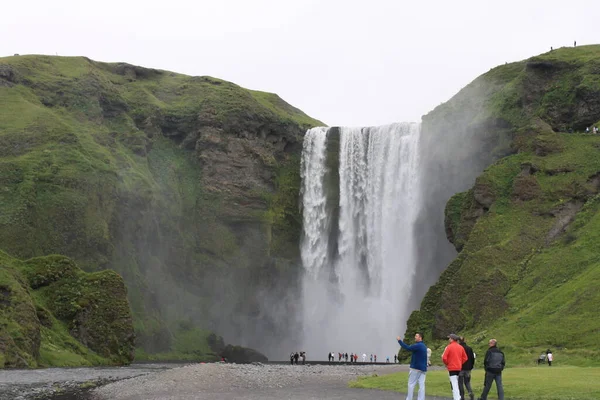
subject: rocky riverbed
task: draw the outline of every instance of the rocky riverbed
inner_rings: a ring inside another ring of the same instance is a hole
[[[391,364],[367,365],[347,365],[341,364],[323,365],[242,364],[141,364],[118,368],[55,368],[39,370],[0,370],[0,400],[173,400],[177,399],[262,400],[287,399],[294,400],[320,399],[342,400],[371,400],[375,398],[383,400],[398,400],[399,393],[349,388],[348,382],[358,377],[384,374],[409,370],[406,365]]]
[[[155,374],[142,376],[109,384],[91,391],[90,398],[94,400],[162,400],[189,399],[256,400],[285,399],[359,399],[370,400],[374,397],[385,400],[398,400],[399,393],[347,388],[348,381],[364,376],[402,371],[407,371],[407,366],[393,365],[307,365],[301,366],[262,364],[243,365],[229,364],[195,364],[165,371]]]
[[[183,366],[185,364],[135,364],[127,367],[56,368],[21,370],[0,370],[0,400],[39,400],[43,399],[64,400],[75,400],[84,399],[92,388],[120,380],[148,374],[152,374],[169,369]]]

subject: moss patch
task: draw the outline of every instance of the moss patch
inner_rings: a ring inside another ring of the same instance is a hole
[[[82,271],[68,258],[56,255],[21,261],[12,258],[0,251],[0,324],[3,328],[0,335],[0,351],[3,361],[2,367],[71,366],[92,365],[112,363],[122,364],[129,363],[133,358],[134,337],[131,316],[122,279],[113,271],[105,271],[89,274]]]

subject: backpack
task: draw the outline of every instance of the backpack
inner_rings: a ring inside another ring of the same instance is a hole
[[[491,352],[490,355],[487,367],[490,370],[502,371],[504,367],[503,362],[504,364],[504,354],[498,351],[494,352]]]

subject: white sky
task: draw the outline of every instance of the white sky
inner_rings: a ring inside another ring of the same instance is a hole
[[[497,65],[526,58],[557,47],[600,43],[600,0],[508,0],[498,1],[474,0],[436,1],[372,0],[368,1],[342,0],[175,0],[167,1],[113,0],[95,1],[73,0],[23,0],[4,2],[0,8],[0,56],[22,54],[83,55],[99,61],[121,61],[193,75],[208,75],[228,80],[248,88],[274,92],[293,105],[330,125],[375,125],[399,121],[415,121],[482,73]]]

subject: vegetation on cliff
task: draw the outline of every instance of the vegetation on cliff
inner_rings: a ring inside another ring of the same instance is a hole
[[[600,359],[595,340],[600,327],[596,305],[600,300],[597,286],[600,281],[600,257],[597,250],[600,243],[600,136],[582,134],[585,128],[600,123],[600,46],[584,46],[575,48],[563,48],[520,62],[498,67],[480,77],[447,103],[437,108],[424,118],[425,127],[463,118],[460,123],[480,130],[488,145],[483,151],[493,152],[498,160],[478,176],[472,189],[451,197],[446,209],[446,233],[460,253],[426,294],[419,311],[414,311],[408,322],[407,334],[422,329],[430,340],[444,339],[451,332],[464,333],[481,355],[488,338],[496,337],[508,353],[511,365],[533,362],[539,353],[549,347],[560,352],[557,359],[580,365],[597,364]],[[434,357],[443,350],[444,341],[433,341]],[[469,112],[459,110],[472,95]]]
[[[79,269],[71,259],[61,256],[48,256],[19,261],[0,251],[0,367],[30,367],[59,365],[68,366],[107,364],[125,364],[132,361],[134,354],[134,335],[132,318],[127,298],[125,285],[121,277],[113,271],[86,273]]]
[[[247,90],[232,83],[209,77],[194,77],[124,64],[99,63],[82,57],[17,56],[0,59],[0,248],[21,259],[60,253],[72,258],[85,271],[113,270],[124,276],[133,313],[139,353],[200,354],[213,357],[204,345],[185,350],[190,329],[180,327],[192,324],[202,342],[206,329],[243,339],[243,344],[259,347],[271,340],[273,316],[265,309],[271,294],[285,302],[285,290],[298,272],[292,267],[301,226],[296,199],[299,188],[299,152],[305,128],[322,124],[289,105],[274,94]]]

